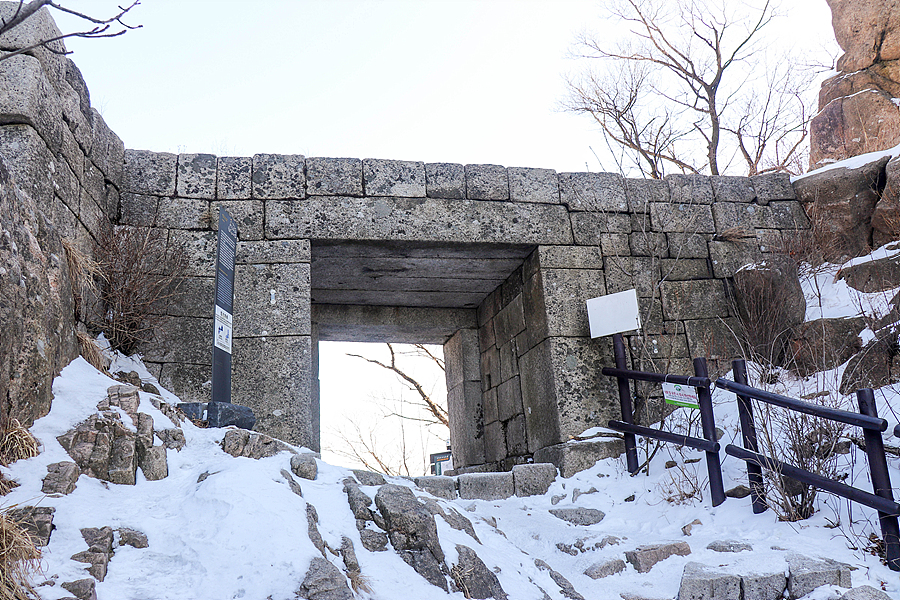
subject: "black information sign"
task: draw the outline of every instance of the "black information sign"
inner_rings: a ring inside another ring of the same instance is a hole
[[[215,311],[213,340],[212,389],[212,402],[231,402],[231,369],[232,365],[233,309],[235,266],[235,256],[237,240],[237,228],[235,222],[226,210],[220,206],[219,208],[215,281]]]

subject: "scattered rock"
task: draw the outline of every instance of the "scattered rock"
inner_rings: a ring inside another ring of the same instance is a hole
[[[402,558],[430,583],[447,591],[447,583],[443,573],[447,568],[443,565],[444,555],[440,545],[434,518],[425,506],[417,500],[409,488],[393,484],[387,484],[380,487],[375,498],[375,503],[384,520],[391,544]]]
[[[449,570],[457,591],[461,591],[466,598],[481,599],[493,598],[497,600],[505,600],[509,598],[502,588],[496,575],[489,569],[472,549],[463,545],[455,545],[459,556],[459,562]]]
[[[225,435],[221,446],[225,452],[235,457],[245,457],[255,459],[260,459],[270,457],[282,451],[295,452],[287,444],[263,434],[251,432],[244,429],[231,429]]]
[[[97,600],[97,596],[95,591],[96,581],[92,577],[71,582],[66,582],[61,584],[61,587],[68,591],[80,600]]]
[[[348,497],[348,503],[355,518],[359,520],[374,521],[374,516],[370,508],[372,500],[366,493],[362,491],[356,481],[348,478],[344,482],[344,491]]]
[[[561,494],[559,495],[555,495],[551,497],[551,504],[555,506],[556,505],[561,501],[566,498],[566,494]]]
[[[48,474],[43,480],[42,489],[42,493],[47,494],[61,494],[66,495],[75,490],[77,480],[80,474],[80,470],[74,462],[65,461],[63,462],[53,463],[47,466]]]
[[[100,528],[84,528],[80,530],[82,537],[87,544],[90,552],[104,553],[108,554],[112,553],[113,545],[113,531],[109,526]]]
[[[118,534],[118,544],[121,546],[130,546],[137,549],[141,549],[149,547],[148,537],[140,531],[128,528],[120,528],[116,530]]]
[[[185,446],[186,442],[184,435],[183,430],[179,428],[169,428],[154,432],[157,438],[158,437],[166,449],[172,449],[179,451]]]
[[[149,382],[141,383],[141,390],[149,394],[152,394],[157,396],[161,395],[159,389],[153,384]]]
[[[426,507],[433,516],[440,516],[455,530],[463,531],[480,543],[480,542],[470,521],[462,515],[453,507],[448,507],[447,512],[435,501],[427,498],[424,502]]]
[[[688,524],[682,527],[682,531],[685,536],[690,536],[692,532],[694,526],[699,526],[703,524],[699,519],[695,519],[695,520]]]
[[[54,529],[53,520],[55,508],[49,507],[22,506],[24,507],[14,508],[7,510],[6,515],[9,519],[19,524],[31,537],[36,546],[48,546],[52,530]]]
[[[635,494],[631,494],[631,495],[625,498],[624,501],[627,502],[634,502],[636,498]]]
[[[108,568],[110,557],[109,553],[87,551],[83,551],[72,556],[71,559],[79,562],[86,563],[90,565],[87,570],[90,575],[100,582],[104,581]]]
[[[740,484],[724,492],[726,497],[735,498],[744,498],[750,495],[751,491],[750,488],[742,484]]]
[[[869,260],[841,268],[836,275],[836,279],[842,279],[852,288],[861,292],[870,293],[892,290],[900,286],[900,257],[894,255],[873,260]]]
[[[834,585],[846,588],[851,588],[851,580],[849,566],[829,559],[818,560],[797,554],[790,554],[787,559],[789,567],[788,588],[791,598],[799,598],[806,595],[816,588],[825,585]]]
[[[741,589],[741,579],[736,575],[724,572],[697,562],[690,562],[685,565],[678,596],[679,600],[742,600]]]
[[[308,503],[306,509],[308,525],[308,536],[313,544],[321,553],[326,558],[325,543],[318,530],[318,515],[314,506]]]
[[[638,547],[634,550],[625,552],[627,562],[633,565],[639,573],[646,573],[650,571],[655,564],[673,555],[685,556],[691,554],[691,550],[688,544],[684,542],[672,542]]]
[[[622,559],[613,559],[600,563],[594,564],[584,571],[584,574],[593,579],[599,579],[607,577],[625,570],[626,564]]]
[[[752,545],[732,540],[721,540],[719,541],[714,541],[707,545],[707,549],[717,552],[724,553],[737,553],[743,551],[752,551]]]
[[[667,460],[664,466],[667,469],[673,468],[677,466],[677,462],[673,460]]]
[[[352,540],[346,536],[342,536],[342,541],[340,551],[341,556],[347,570],[352,571],[360,572],[360,566],[357,559]]]
[[[387,548],[388,538],[386,533],[379,531],[372,530],[367,528],[359,529],[362,544],[365,549],[371,552],[376,552],[385,551]]]
[[[575,548],[574,545],[562,543],[561,542],[556,544],[557,549],[572,556],[578,556],[580,553],[579,549]]]
[[[890,597],[886,593],[871,586],[865,585],[850,590],[841,597],[841,600],[890,600]]]
[[[900,356],[895,349],[897,341],[897,332],[894,326],[890,326],[877,331],[874,339],[870,340],[858,353],[851,358],[844,369],[839,390],[841,394],[850,394],[859,389],[869,387],[876,389],[900,381]]]
[[[549,512],[558,518],[578,526],[589,526],[600,522],[605,517],[605,513],[599,510],[590,508],[558,508],[556,509],[550,509]]]
[[[298,496],[303,497],[301,486],[295,481],[291,473],[285,469],[281,469],[280,473],[287,482],[292,492]]]
[[[442,476],[423,476],[414,478],[416,486],[429,494],[449,500],[453,500],[458,496],[456,480],[452,477]]]
[[[98,404],[98,410],[103,411],[108,410],[112,407],[117,407],[123,409],[129,416],[133,416],[137,413],[140,404],[139,391],[139,387],[132,385],[116,385],[107,389],[107,398]]]
[[[353,600],[353,594],[347,584],[345,577],[338,568],[324,558],[314,557],[311,562],[305,577],[297,592],[298,596],[306,600]]]
[[[583,596],[575,590],[573,585],[561,574],[553,569],[544,561],[539,559],[535,559],[535,566],[543,571],[549,571],[550,576],[559,587],[562,595],[571,600],[585,600]]]
[[[140,375],[135,371],[133,370],[129,372],[119,371],[113,374],[114,378],[119,381],[134,387],[139,388],[141,385],[141,380]]]
[[[514,494],[519,497],[524,497],[545,494],[556,477],[557,470],[554,464],[548,463],[532,463],[534,464],[513,465],[512,472],[514,483]]]
[[[148,481],[155,481],[160,480],[168,476],[168,471],[166,450],[165,446],[148,446],[139,445],[138,462],[142,472]]]
[[[866,328],[866,320],[862,317],[852,317],[850,318],[830,318],[804,322],[792,329],[791,344],[791,357],[786,363],[792,370],[796,370],[800,376],[807,377],[813,373],[834,368],[846,362],[863,347],[858,334]]]
[[[57,437],[58,441],[73,459],[83,474],[112,483],[135,485],[137,464],[136,455],[136,434],[124,426],[118,413],[108,411],[101,414],[93,415],[65,434]]]
[[[301,478],[309,480],[315,480],[317,476],[317,463],[314,455],[307,453],[302,454],[296,454],[291,457],[290,466],[293,473]]]
[[[387,484],[382,474],[369,471],[361,470],[352,470],[353,475],[361,485],[368,486],[379,486]]]
[[[572,501],[574,504],[577,500],[581,495],[586,495],[596,493],[599,491],[595,487],[591,487],[591,488],[583,492],[578,489],[577,488],[573,490],[573,496]]]

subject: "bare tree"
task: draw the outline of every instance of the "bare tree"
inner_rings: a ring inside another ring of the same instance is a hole
[[[761,33],[776,15],[768,1],[745,15],[733,12],[734,3],[695,0],[623,0],[610,9],[612,17],[630,26],[630,36],[614,46],[588,33],[578,37],[576,57],[590,60],[592,67],[580,76],[570,78],[566,109],[594,117],[610,144],[627,150],[626,155],[641,173],[655,178],[664,177],[667,167],[686,173],[722,174],[732,168],[735,157],[750,175],[770,170],[790,171],[796,167],[806,139],[809,113],[796,78],[800,68],[789,60],[766,65]],[[601,61],[602,69],[593,69],[594,61]]]
[[[128,31],[142,27],[141,25],[128,25],[123,19],[132,9],[140,4],[140,0],[135,0],[128,6],[118,6],[114,15],[105,18],[89,15],[70,8],[55,0],[19,0],[16,7],[8,14],[0,15],[0,35],[12,30],[34,16],[42,8],[53,9],[76,17],[85,23],[86,28],[81,30],[58,35],[39,40],[28,46],[4,53],[0,53],[0,61],[40,48],[44,48],[56,54],[68,54],[63,45],[54,43],[69,38],[105,38],[121,36]]]

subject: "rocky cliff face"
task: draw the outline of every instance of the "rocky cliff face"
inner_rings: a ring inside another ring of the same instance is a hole
[[[814,169],[835,161],[869,152],[890,148],[900,143],[900,106],[896,103],[900,93],[900,3],[896,0],[827,0],[832,12],[832,21],[836,38],[844,53],[837,62],[839,74],[823,82],[819,97],[819,112],[811,123],[810,169]]]

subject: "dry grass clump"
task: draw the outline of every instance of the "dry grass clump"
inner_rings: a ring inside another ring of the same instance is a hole
[[[19,485],[16,481],[9,479],[0,471],[0,496],[4,496],[8,494],[11,490],[15,488]]]
[[[371,593],[370,581],[368,577],[364,575],[358,570],[347,570],[346,574],[349,580],[354,593],[358,593],[362,592]]]
[[[5,431],[0,438],[0,465],[6,466],[18,460],[30,458],[38,455],[40,451],[40,444],[22,424],[16,419],[12,419]]]
[[[100,348],[95,341],[89,334],[79,331],[76,335],[80,348],[80,353],[82,357],[99,371],[108,374],[108,370],[109,360],[103,354]]]
[[[20,524],[8,516],[8,508],[0,512],[0,600],[28,600],[37,597],[30,583],[30,576],[40,568],[41,551],[35,544],[30,535],[22,528]]]

